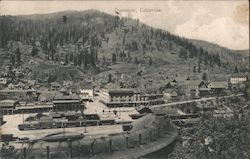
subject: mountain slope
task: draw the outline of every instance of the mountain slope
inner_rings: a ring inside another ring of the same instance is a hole
[[[31,59],[38,63],[34,65],[49,65],[54,64],[56,68],[68,66],[77,68],[78,73],[74,76],[68,72],[65,71],[64,75],[56,78],[62,80],[76,80],[80,74],[87,74],[90,76],[95,76],[102,72],[107,72],[106,77],[110,69],[119,74],[127,74],[134,80],[130,83],[135,83],[142,79],[147,81],[153,78],[160,78],[155,80],[156,84],[160,84],[160,80],[171,78],[180,75],[190,76],[191,74],[198,75],[203,72],[217,74],[226,73],[230,73],[234,70],[235,66],[239,67],[243,71],[248,70],[242,61],[246,62],[246,56],[239,51],[231,51],[225,48],[202,41],[192,40],[173,35],[166,31],[152,28],[136,20],[116,17],[94,10],[82,11],[68,11],[43,15],[15,16],[1,16],[0,19],[2,26],[0,33],[0,42],[2,49],[1,54],[10,56],[11,66],[18,67],[19,65],[27,67]],[[44,67],[43,73],[51,74],[56,71]],[[36,73],[38,67],[31,67]],[[36,78],[36,75],[32,75],[28,78]],[[43,78],[43,74],[38,75]],[[118,78],[118,75],[112,78]]]

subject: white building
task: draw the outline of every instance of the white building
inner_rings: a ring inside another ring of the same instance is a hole
[[[94,89],[92,85],[85,85],[81,87],[80,90],[80,94],[79,95],[82,100],[84,100],[93,101],[94,95]]]
[[[230,79],[230,83],[233,84],[237,84],[242,83],[246,81],[247,81],[247,75],[243,74],[234,74],[236,75],[232,75]]]
[[[0,78],[0,84],[2,85],[6,85],[7,83],[7,78]]]

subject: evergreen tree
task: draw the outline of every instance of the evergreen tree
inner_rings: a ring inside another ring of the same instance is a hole
[[[111,82],[112,82],[112,75],[110,73],[108,76],[108,83]]]
[[[112,63],[115,63],[116,61],[116,54],[114,52],[112,55]]]
[[[68,65],[68,55],[66,55],[65,58],[65,65]]]
[[[15,57],[16,55],[16,61],[19,66],[21,62],[21,53],[19,47],[16,49],[15,55],[16,53]]]
[[[130,51],[128,51],[127,56],[128,60],[129,59],[131,58]]]
[[[149,64],[151,67],[152,63],[152,57],[149,57]]]
[[[193,67],[193,72],[196,73],[196,66]]]
[[[135,57],[134,62],[136,64],[138,64],[138,59],[139,58]]]
[[[238,73],[239,71],[238,72],[238,68],[239,67],[235,66],[234,73]]]
[[[202,72],[201,71],[201,66],[199,61],[198,66],[198,73]]]
[[[103,55],[103,59],[102,57],[104,63],[106,63],[106,59],[105,55]]]
[[[206,81],[207,79],[207,74],[204,72],[202,75],[202,80]]]
[[[125,47],[125,34],[123,37],[123,42],[122,42]]]
[[[33,57],[37,55],[38,54],[38,50],[34,45],[31,52],[31,56]]]

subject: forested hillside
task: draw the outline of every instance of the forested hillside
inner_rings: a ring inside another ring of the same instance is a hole
[[[74,66],[78,67],[81,71],[94,70],[100,73],[107,66],[122,64],[145,65],[157,68],[167,65],[171,68],[175,65],[177,70],[179,69],[176,65],[181,64],[183,68],[187,67],[192,68],[191,71],[196,72],[202,66],[208,70],[215,70],[212,68],[218,68],[219,70],[231,72],[237,67],[241,71],[247,71],[245,65],[239,65],[245,57],[235,51],[235,54],[227,49],[218,49],[220,46],[206,47],[206,41],[200,45],[196,42],[171,34],[166,31],[150,27],[136,20],[125,18],[121,18],[97,11],[93,10],[83,11],[84,12],[69,11],[57,13],[41,15],[17,16],[1,16],[0,19],[1,24],[0,35],[1,56],[9,56],[10,60],[10,64],[14,67],[27,64],[31,60],[38,61],[42,61],[44,66],[48,62],[59,65]]]

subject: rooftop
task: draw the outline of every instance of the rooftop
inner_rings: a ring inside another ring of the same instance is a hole
[[[109,94],[134,94],[134,91],[130,89],[111,89],[113,90],[109,90]]]
[[[232,77],[247,77],[247,74],[241,73],[236,73],[231,76]]]
[[[74,94],[72,95],[65,95],[57,94],[54,99],[55,100],[79,100],[79,96]]]
[[[211,87],[212,88],[227,88],[228,86],[228,82],[212,82],[209,84]]]
[[[18,101],[14,100],[1,100],[0,103],[0,107],[11,107],[15,106],[16,103],[17,105]]]

